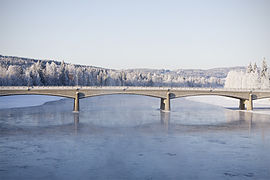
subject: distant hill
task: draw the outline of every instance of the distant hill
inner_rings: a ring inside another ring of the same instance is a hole
[[[228,67],[220,68],[204,69],[179,69],[175,70],[159,69],[129,69],[124,71],[130,72],[134,72],[149,73],[149,72],[154,73],[163,74],[167,73],[176,74],[181,76],[190,77],[188,76],[195,77],[213,77],[222,78],[226,78],[228,72],[233,70],[236,71],[245,71],[246,69],[247,68],[243,66],[240,66],[236,67]]]
[[[46,65],[47,61],[50,65],[53,61],[56,65],[60,65],[61,63],[61,61],[53,60],[46,60],[36,59],[20,57],[12,56],[6,56],[0,55],[0,62],[2,66],[15,65],[21,66],[24,67],[28,67],[40,61],[42,63],[40,64]],[[79,65],[75,64],[75,66],[80,66],[85,67],[85,65]],[[97,68],[99,67],[90,66],[86,66],[89,67]],[[106,69],[104,68],[99,68],[102,69]]]

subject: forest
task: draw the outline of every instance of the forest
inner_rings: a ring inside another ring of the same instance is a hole
[[[263,59],[261,69],[256,64],[252,65],[251,63],[246,67],[218,68],[206,70],[194,69],[182,69],[170,70],[162,69],[158,70],[154,69],[137,69],[117,70],[98,67],[72,64],[53,60],[41,60],[0,55],[0,86],[154,86],[158,87],[162,86],[171,87],[201,87],[226,88],[259,89],[268,89],[270,86],[268,67],[265,58]]]
[[[180,69],[172,71],[163,69],[159,70],[143,69],[116,70],[90,66],[78,65],[51,60],[40,60],[8,56],[0,56],[0,86],[161,86],[184,87],[223,87],[224,85],[226,75],[229,69],[227,68],[221,70],[217,69],[207,70],[182,70]]]

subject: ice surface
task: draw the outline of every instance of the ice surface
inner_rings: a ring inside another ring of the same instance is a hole
[[[162,179],[270,179],[270,125],[269,116],[239,111],[233,111],[217,106],[191,101],[182,98],[171,100],[172,111],[168,113],[160,112],[159,107],[160,99],[140,96],[114,95],[81,99],[80,104],[80,113],[72,113],[73,99],[62,99],[58,101],[50,102],[40,106],[8,109],[0,109],[0,179],[45,179]]]

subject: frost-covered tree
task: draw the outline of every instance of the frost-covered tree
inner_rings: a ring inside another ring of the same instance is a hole
[[[28,72],[26,73],[28,76],[27,81],[28,79],[27,85],[34,86],[38,86],[42,85],[41,80],[39,73],[38,66],[35,65],[37,64],[33,64],[31,67],[26,70]]]
[[[47,61],[44,73],[44,77],[46,82],[44,83],[47,85],[54,86],[52,85],[57,85],[56,77],[58,76],[57,71],[57,66],[53,61],[50,65]]]
[[[224,87],[227,88],[244,88],[243,81],[244,74],[241,70],[240,72],[236,71],[230,71],[227,76],[226,78],[225,85]],[[248,74],[250,73],[245,73]]]
[[[0,85],[4,86],[8,85],[8,78],[7,75],[8,77],[7,70],[7,69],[1,65],[0,68]]]
[[[269,78],[268,67],[266,61],[265,57],[264,59],[263,57],[261,72],[261,89],[269,89],[270,85]]]
[[[16,65],[12,65],[8,67],[7,72],[8,77],[9,81],[10,84],[13,85],[23,85],[24,81],[23,71],[22,67]]]
[[[58,73],[57,73],[59,76],[58,75],[59,79],[58,78],[59,82],[58,85],[60,85],[64,86],[69,85],[69,83],[68,72],[66,68],[66,63],[65,65],[64,61],[62,61],[60,67],[59,69],[58,67]]]
[[[251,62],[250,62],[247,68],[247,71],[245,72],[249,73],[253,72],[253,68]]]
[[[254,66],[254,69],[252,73],[244,74],[241,75],[243,80],[243,88],[248,89],[256,89],[260,88],[260,78],[258,69],[256,67],[256,63]]]
[[[256,63],[254,63],[253,68],[253,73],[258,73],[258,67]]]
[[[225,88],[235,88],[254,89],[269,89],[270,85],[269,84],[269,77],[267,64],[265,58],[263,62],[262,63],[262,67],[260,72],[255,62],[253,68],[251,68],[252,66],[253,65],[249,64],[245,73],[241,71],[230,71],[227,76],[225,83]]]
[[[266,76],[268,72],[267,73],[268,69],[267,64],[265,58],[263,58],[261,72],[261,77],[265,77]]]

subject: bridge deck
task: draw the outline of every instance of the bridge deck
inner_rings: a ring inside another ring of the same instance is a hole
[[[160,98],[166,98],[166,95],[169,91],[170,95],[170,99],[175,98],[188,96],[209,95],[214,95],[230,97],[240,99],[248,99],[251,92],[255,99],[267,98],[270,97],[270,90],[259,90],[237,89],[211,88],[191,88],[169,87],[144,87],[122,86],[61,86],[37,86],[33,87],[21,86],[0,86],[0,96],[12,95],[25,94],[37,94],[44,95],[61,96],[71,98],[75,98],[76,91],[80,93],[79,98],[83,98],[87,97],[103,95],[114,94],[133,94],[149,96]]]
[[[0,96],[19,95],[45,95],[58,96],[70,98],[74,98],[74,111],[79,111],[79,99],[88,97],[105,95],[118,94],[129,94],[149,96],[159,98],[161,98],[161,104],[160,106],[162,110],[169,111],[170,109],[170,99],[189,96],[209,95],[213,95],[229,97],[233,98],[240,99],[239,109],[245,109],[245,103],[247,106],[248,111],[253,109],[253,105],[252,101],[255,99],[270,98],[270,90],[259,90],[237,89],[225,89],[221,88],[217,89],[213,88],[190,88],[168,87],[149,87],[115,86],[107,86],[103,87],[93,86],[89,87],[73,86],[53,86],[49,87],[43,86],[30,87],[24,86],[0,86]]]

